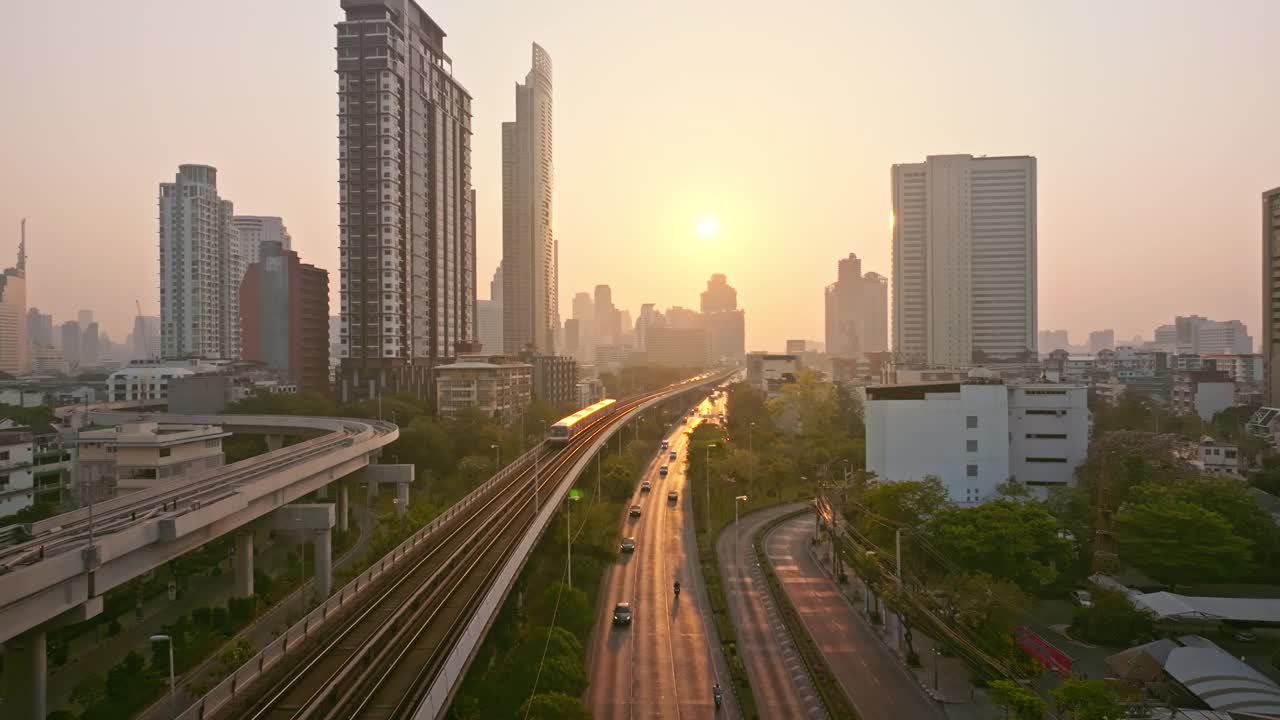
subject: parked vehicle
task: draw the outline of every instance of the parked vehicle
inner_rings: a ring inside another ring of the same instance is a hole
[[[1238,622],[1227,620],[1220,623],[1219,630],[1225,635],[1239,642],[1244,642],[1249,643],[1256,642],[1258,638],[1251,625]]]
[[[1084,590],[1073,590],[1069,595],[1071,602],[1076,605],[1083,608],[1088,608],[1092,607],[1092,602],[1091,593]]]

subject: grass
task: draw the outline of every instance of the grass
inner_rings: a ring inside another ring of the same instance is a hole
[[[777,525],[807,511],[800,511],[779,517],[762,528],[753,538],[753,547],[757,557],[762,559],[761,568],[789,633],[828,712],[832,717],[856,719],[860,717],[832,672],[825,658],[805,628],[796,608],[785,591],[763,547],[763,538]]]

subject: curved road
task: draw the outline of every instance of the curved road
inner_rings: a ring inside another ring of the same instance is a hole
[[[652,482],[652,492],[641,494],[637,488],[631,503],[641,505],[642,517],[625,519],[621,535],[635,537],[637,546],[634,554],[623,554],[607,574],[602,587],[601,608],[592,641],[590,660],[591,679],[586,702],[595,720],[646,718],[716,718],[712,695],[713,684],[729,687],[727,669],[716,635],[698,563],[688,496],[689,485],[685,470],[688,424],[681,424],[667,437],[679,460],[670,463],[665,453],[652,459],[643,476]],[[631,627],[612,626],[612,606],[619,601],[632,602],[633,620]],[[738,710],[726,690],[721,717],[736,717]],[[658,466],[668,463],[670,471],[666,478],[659,477]],[[678,579],[683,593],[676,599],[672,585]],[[677,491],[678,502],[668,502],[667,493]]]
[[[765,537],[764,548],[788,597],[795,606],[808,633],[812,637],[863,720],[889,720],[943,718],[939,708],[929,698],[843,595],[810,552],[810,542],[814,529],[814,516],[807,514],[780,524]]]
[[[760,510],[741,517],[737,533],[731,526],[720,534],[717,547],[730,614],[737,632],[737,648],[748,673],[752,690],[761,715],[766,718],[827,718],[827,713],[787,630],[761,571],[752,542],[757,533],[776,518],[805,508],[807,503],[792,503]]]

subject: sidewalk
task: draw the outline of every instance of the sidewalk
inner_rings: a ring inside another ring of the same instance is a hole
[[[822,568],[823,573],[838,587],[843,598],[857,610],[856,615],[880,642],[886,647],[926,694],[938,702],[945,715],[952,720],[994,720],[1000,717],[999,711],[985,701],[985,693],[970,682],[970,670],[962,660],[955,657],[944,657],[934,654],[934,639],[917,629],[912,628],[912,646],[920,659],[921,667],[907,667],[905,647],[899,647],[898,620],[894,614],[880,607],[884,622],[881,626],[870,622],[867,596],[864,585],[851,568],[846,568],[851,582],[841,587],[831,576],[831,550],[829,538],[823,534],[817,544],[810,546],[809,552]]]

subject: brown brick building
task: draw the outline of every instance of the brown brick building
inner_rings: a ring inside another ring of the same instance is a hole
[[[243,359],[263,363],[286,374],[301,392],[329,393],[330,389],[329,374],[328,271],[300,262],[297,253],[283,249],[279,242],[264,242],[261,246],[261,260],[248,267],[241,285],[240,302]]]

